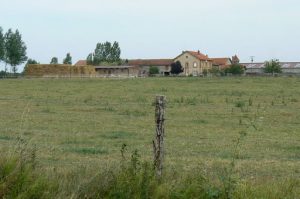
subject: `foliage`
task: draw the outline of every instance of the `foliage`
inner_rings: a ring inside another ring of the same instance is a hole
[[[86,59],[87,65],[93,65],[93,55],[91,52],[87,57]]]
[[[0,62],[3,61],[4,61],[5,55],[5,43],[4,36],[2,31],[3,31],[2,27],[0,27]]]
[[[207,69],[203,69],[203,75],[206,76],[208,75],[209,70]]]
[[[224,69],[224,71],[227,75],[229,73],[235,75],[239,75],[243,74],[245,70],[243,66],[239,64],[233,64],[228,67]]]
[[[51,60],[50,64],[58,64],[58,58],[57,57],[53,57]]]
[[[275,59],[271,59],[273,60],[267,61],[265,62],[264,67],[264,72],[267,73],[280,73],[282,72],[281,67],[279,60]]]
[[[219,68],[220,67],[215,67],[213,66],[210,70],[209,68],[209,73],[210,73],[216,76],[217,75],[221,74],[221,72]]]
[[[50,198],[50,194],[53,198],[57,192],[57,185],[53,182],[49,182],[46,178],[42,177],[43,174],[37,171],[36,168],[35,151],[26,151],[22,148],[18,155],[12,156],[3,156],[3,152],[0,159],[0,198]]]
[[[70,54],[71,53],[67,53],[66,57],[63,61],[63,64],[67,64],[71,65],[72,63],[72,58]]]
[[[17,71],[17,65],[18,65],[26,61],[27,60],[26,51],[27,48],[25,44],[22,40],[21,34],[20,34],[18,30],[17,29],[14,33],[10,28],[7,33],[5,35],[5,62],[12,66],[12,70],[15,74]]]
[[[159,74],[159,68],[155,66],[151,66],[149,69],[149,74],[152,75]]]
[[[0,72],[0,78],[3,78],[7,76],[7,72],[2,70]]]
[[[88,64],[99,65],[104,62],[112,63],[117,62],[115,63],[120,63],[121,59],[120,57],[121,53],[121,50],[119,46],[119,43],[115,41],[112,45],[108,40],[107,42],[103,43],[97,43],[96,47],[93,54],[89,54],[87,58],[87,62]]]
[[[177,75],[183,72],[183,68],[180,62],[179,61],[175,61],[177,62],[171,64],[171,74],[176,74]]]
[[[33,59],[28,59],[26,65],[33,64],[38,64],[40,63],[35,60]]]

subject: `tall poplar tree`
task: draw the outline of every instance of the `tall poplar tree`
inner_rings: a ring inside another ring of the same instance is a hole
[[[5,55],[5,43],[4,36],[2,31],[3,31],[2,27],[0,27],[0,62],[3,61],[4,61]]]
[[[11,66],[11,70],[15,75],[17,71],[17,66],[23,63],[27,60],[26,52],[27,48],[25,44],[22,40],[22,37],[18,30],[17,29],[14,33],[11,29],[9,29],[4,38],[5,42],[5,62]]]

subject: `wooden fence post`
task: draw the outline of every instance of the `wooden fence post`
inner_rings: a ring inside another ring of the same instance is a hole
[[[166,97],[164,96],[156,96],[155,103],[155,119],[156,127],[155,138],[153,141],[154,162],[154,167],[156,171],[157,177],[161,177],[162,175],[163,166],[164,152],[164,125],[165,117],[164,119],[165,111]]]

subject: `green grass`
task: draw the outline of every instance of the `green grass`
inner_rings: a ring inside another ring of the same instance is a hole
[[[246,132],[247,136],[242,140],[239,150],[239,155],[236,161],[236,171],[246,184],[252,184],[259,193],[265,183],[277,185],[285,179],[300,179],[300,141],[299,136],[300,132],[300,79],[296,78],[194,78],[156,78],[134,79],[26,79],[0,80],[0,150],[5,151],[15,145],[17,138],[20,137],[37,146],[38,152],[37,160],[41,168],[50,173],[54,170],[65,178],[65,182],[79,178],[79,182],[86,181],[97,172],[119,163],[121,157],[120,152],[122,144],[126,144],[129,152],[137,149],[141,155],[142,160],[152,161],[152,140],[154,136],[154,109],[153,102],[156,94],[166,95],[168,102],[166,112],[166,133],[165,144],[166,150],[165,167],[168,172],[177,171],[188,173],[199,167],[209,176],[217,181],[218,176],[222,175],[222,171],[230,164],[234,149],[234,142],[239,136],[239,132]],[[69,171],[80,171],[75,177]],[[245,186],[245,193],[250,191]]]

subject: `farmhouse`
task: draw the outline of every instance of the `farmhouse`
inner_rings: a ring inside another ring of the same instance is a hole
[[[183,51],[180,55],[173,59],[135,59],[129,60],[125,65],[119,66],[94,66],[97,73],[97,75],[112,76],[145,76],[149,75],[149,71],[150,67],[157,67],[160,75],[167,76],[171,73],[171,64],[178,61],[180,62],[184,70],[180,75],[191,76],[202,76],[205,71],[208,71],[214,67],[219,69],[223,69],[227,67],[233,63],[239,63],[239,59],[236,55],[231,58],[226,57],[222,58],[210,58],[199,51]],[[79,60],[74,66],[81,65],[87,65],[86,60]]]
[[[182,54],[181,54],[174,59],[174,63],[175,62],[179,61],[184,69],[183,74],[187,76],[191,75],[196,76],[202,75],[204,71],[204,70],[208,70],[212,68],[213,64],[213,60],[208,57],[208,55],[205,55],[203,54],[199,51],[183,51]]]
[[[263,74],[264,72],[264,63],[262,62],[258,62],[260,63],[242,63],[240,64],[246,67],[246,74],[251,75],[256,75]],[[280,64],[282,68],[282,73],[285,74],[292,74],[290,75],[296,74],[300,74],[300,62],[280,62]]]

